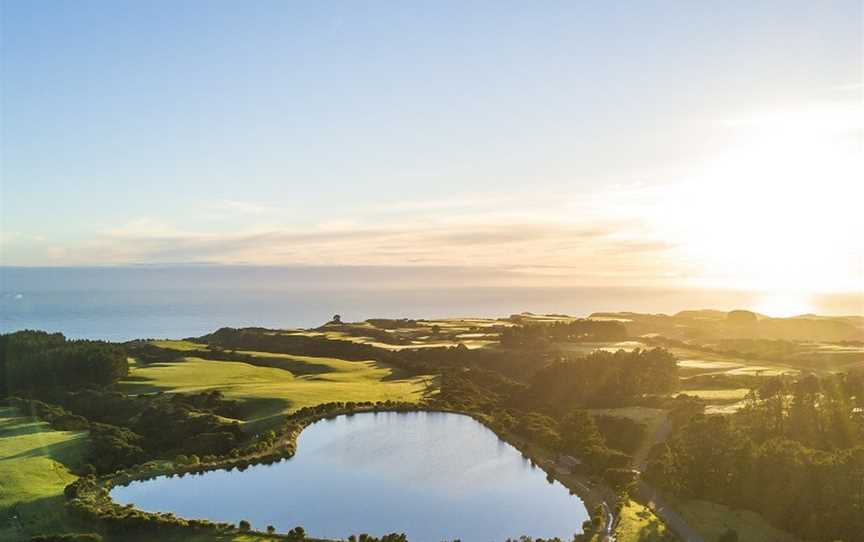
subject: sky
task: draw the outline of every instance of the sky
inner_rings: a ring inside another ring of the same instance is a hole
[[[201,263],[257,265],[420,266],[506,270],[530,284],[676,286],[747,289],[782,292],[861,292],[864,284],[864,152],[864,15],[861,1],[633,2],[289,2],[155,1],[143,2],[7,0],[2,2],[2,163],[0,167],[0,263],[9,266],[86,266]]]

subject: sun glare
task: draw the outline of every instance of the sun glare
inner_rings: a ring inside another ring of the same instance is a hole
[[[785,317],[796,316],[813,312],[813,307],[810,300],[810,296],[801,294],[797,292],[775,292],[764,294],[753,309],[757,312],[772,317]]]
[[[737,121],[730,124],[735,134],[735,141],[726,151],[711,158],[691,177],[672,187],[662,203],[652,211],[653,221],[663,238],[672,239],[680,248],[682,260],[698,266],[705,285],[770,292],[793,292],[768,296],[766,311],[785,314],[806,311],[806,297],[817,292],[853,290],[860,289],[862,249],[859,235],[864,229],[861,140],[862,129],[860,112],[856,109],[843,116],[831,109],[755,117],[747,122]]]

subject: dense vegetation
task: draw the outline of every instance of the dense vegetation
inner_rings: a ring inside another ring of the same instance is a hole
[[[864,539],[864,408],[864,371],[818,378],[811,375],[794,380],[781,378],[766,379],[760,388],[751,393],[745,408],[731,416],[705,416],[694,401],[682,401],[674,417],[680,427],[671,441],[655,450],[646,475],[652,482],[679,496],[699,498],[757,511],[773,523],[807,539],[856,541]]]
[[[630,403],[644,395],[665,393],[676,389],[678,385],[678,369],[675,358],[667,351],[658,348],[650,350],[635,350],[631,352],[620,350],[616,352],[596,351],[582,358],[561,361],[548,365],[535,374],[522,399],[523,404],[551,412],[563,412],[576,406],[589,407],[619,406]]]
[[[27,331],[0,335],[0,397],[56,387],[77,388],[89,385],[107,386],[128,374],[128,364],[123,348],[113,344],[99,341],[69,341],[60,333],[51,334],[41,331]]]
[[[54,428],[62,430],[90,429],[91,450],[89,463],[84,472],[107,473],[158,457],[173,457],[180,454],[219,455],[227,453],[248,438],[241,430],[239,424],[225,419],[221,415],[230,414],[236,403],[223,400],[219,392],[206,392],[199,394],[161,394],[145,396],[132,396],[96,389],[86,389],[78,391],[64,391],[58,390],[42,395],[42,399],[50,399],[52,404],[31,398],[23,403],[24,408],[40,418],[50,422]]]

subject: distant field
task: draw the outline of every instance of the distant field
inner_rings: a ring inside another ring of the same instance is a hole
[[[736,402],[744,399],[750,391],[748,388],[731,388],[727,389],[711,389],[683,390],[681,393],[705,399],[706,401],[717,402],[721,401]]]
[[[345,332],[332,330],[323,331],[303,330],[283,332],[287,335],[299,335],[313,337],[323,337],[333,340],[341,340],[365,344],[379,348],[395,351],[407,349],[456,346],[461,344],[471,349],[482,348],[497,342],[497,334],[493,334],[471,331],[478,326],[462,324],[458,326],[442,321],[440,322],[423,322],[424,326],[428,325],[429,327],[401,329],[392,331],[392,335],[408,341],[404,344],[395,344],[383,342],[373,336],[353,335]],[[431,337],[431,325],[437,325],[442,330],[439,337]],[[358,326],[354,328],[362,331],[362,327]]]
[[[784,364],[752,360],[716,353],[708,353],[690,349],[674,347],[669,350],[679,358],[678,364],[682,388],[679,393],[698,396],[706,401],[706,414],[731,414],[744,406],[744,400],[749,390],[733,383],[724,388],[704,388],[713,385],[705,378],[740,377],[764,377],[799,374],[799,370]]]
[[[752,360],[716,353],[706,353],[688,349],[675,348],[668,349],[679,359],[679,366],[682,377],[688,377],[709,374],[730,374],[734,375],[749,374],[765,376],[788,374],[793,375],[799,373],[799,370],[784,363],[774,363],[762,360]]]
[[[639,348],[643,349],[648,348],[645,344],[639,341],[634,341],[603,342],[574,342],[562,343],[558,345],[562,350],[586,355],[598,350],[610,352],[615,352],[619,350],[632,351]]]
[[[161,348],[166,348],[181,351],[185,351],[198,350],[206,347],[206,345],[189,341],[179,340],[154,340],[150,343]]]
[[[737,530],[739,542],[802,542],[796,537],[770,525],[760,516],[754,512],[735,510],[723,505],[702,501],[694,500],[679,503],[675,508],[696,531],[703,535],[706,541],[716,540],[729,528]]]
[[[682,390],[680,393],[698,397],[705,400],[707,404],[705,410],[706,414],[733,414],[742,408],[747,405],[745,399],[750,390],[747,388],[727,388],[725,389],[698,389],[692,390],[688,389]]]
[[[700,370],[723,370],[743,367],[740,363],[729,361],[710,360],[692,359],[683,359],[678,362],[679,368]]]
[[[746,406],[746,401],[738,401],[733,403],[711,404],[706,405],[705,412],[707,414],[720,414],[724,415],[733,414]]]
[[[248,408],[244,421],[265,424],[275,421],[273,417],[307,406],[334,401],[417,401],[434,388],[434,381],[429,377],[405,377],[392,368],[373,361],[349,361],[333,358],[286,355],[258,352],[242,352],[249,355],[290,360],[292,370],[252,365],[238,361],[217,361],[188,357],[176,362],[144,364],[133,364],[129,376],[118,384],[119,391],[136,394],[160,391],[171,392],[196,392],[219,389],[230,399],[242,400]],[[172,348],[172,341],[161,341],[160,346]],[[187,346],[181,343],[179,351]]]
[[[27,540],[30,534],[65,530],[73,520],[65,511],[63,491],[64,487],[76,478],[66,467],[78,463],[86,452],[87,446],[86,432],[53,431],[47,424],[22,415],[16,409],[9,407],[0,407],[0,541]]]

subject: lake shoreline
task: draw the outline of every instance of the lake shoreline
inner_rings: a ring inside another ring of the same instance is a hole
[[[274,464],[291,458],[297,453],[297,441],[303,430],[320,421],[358,414],[373,413],[441,413],[465,416],[472,419],[491,432],[501,441],[512,447],[546,474],[549,481],[556,480],[582,501],[589,515],[599,506],[604,510],[604,530],[610,531],[616,522],[614,500],[614,492],[601,484],[589,487],[593,482],[587,476],[579,474],[559,474],[555,458],[551,453],[492,426],[480,413],[431,405],[407,403],[403,404],[341,408],[304,416],[289,422],[294,426],[279,437],[270,450],[214,463],[186,465],[165,461],[144,463],[140,467],[93,479],[93,484],[81,484],[73,498],[82,501],[73,505],[78,511],[104,520],[112,510],[128,509],[130,505],[120,505],[110,495],[113,488],[166,476],[170,477],[219,471],[244,470],[252,466]],[[164,512],[150,512],[135,508],[136,512],[156,525],[181,521],[192,523],[212,524],[217,530],[228,533],[236,531],[231,525],[199,518],[187,518]],[[263,531],[250,530],[243,533],[264,537],[289,539],[287,534],[269,534]],[[327,538],[306,538],[310,540],[335,540]]]

